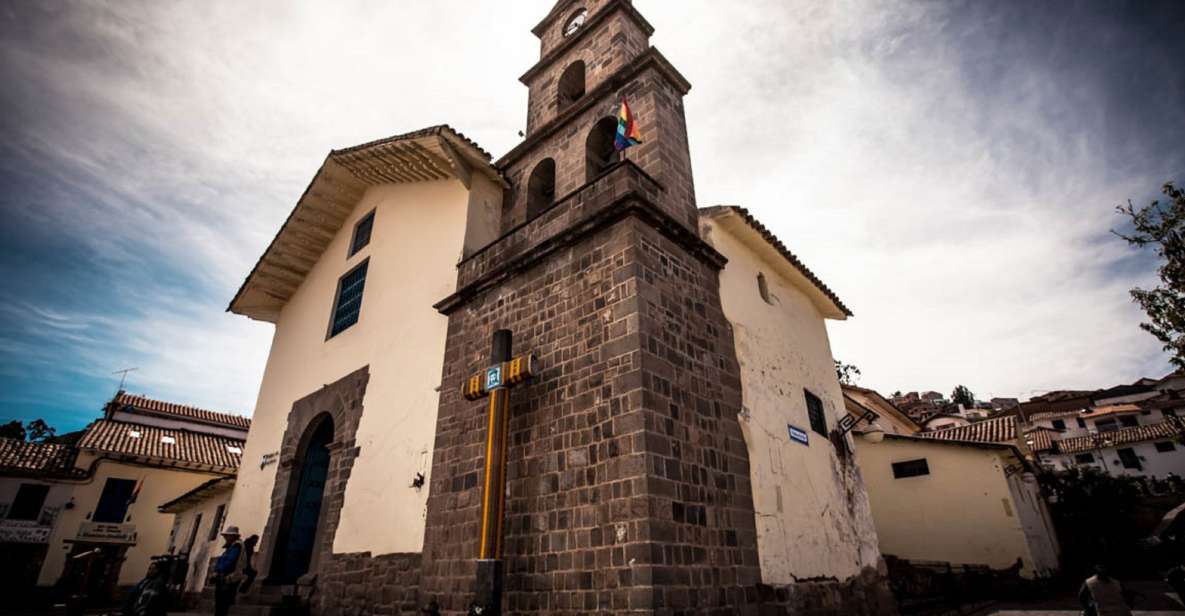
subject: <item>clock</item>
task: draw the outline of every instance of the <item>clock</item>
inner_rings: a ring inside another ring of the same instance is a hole
[[[562,34],[566,37],[570,36],[577,32],[584,24],[588,15],[587,9],[581,9],[573,15],[565,26]]]

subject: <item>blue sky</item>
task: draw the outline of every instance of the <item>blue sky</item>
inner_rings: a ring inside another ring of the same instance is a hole
[[[686,103],[700,204],[739,203],[750,208],[838,292],[858,317],[831,327],[835,355],[863,368],[863,384],[887,391],[968,386],[980,396],[1029,396],[1049,389],[1101,387],[1169,370],[1156,341],[1138,329],[1141,313],[1127,298],[1128,287],[1152,282],[1153,262],[1110,236],[1118,203],[1150,201],[1164,180],[1185,180],[1185,36],[1185,5],[1179,2],[793,2],[762,0],[744,2],[635,0],[658,30],[654,42],[695,85]],[[127,389],[153,397],[250,414],[272,334],[269,326],[224,312],[231,297],[328,150],[447,121],[498,155],[514,145],[525,116],[526,91],[517,80],[539,53],[529,30],[550,7],[550,0],[409,2],[135,1],[74,3],[21,0],[0,5],[0,369],[0,419],[44,417],[62,431],[83,427],[117,388],[116,370],[135,366]]]

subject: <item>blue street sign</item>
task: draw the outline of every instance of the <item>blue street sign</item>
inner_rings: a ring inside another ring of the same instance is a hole
[[[797,442],[801,444],[809,446],[809,436],[807,432],[792,425],[788,425],[789,436],[792,441]]]
[[[486,373],[486,390],[488,391],[496,389],[503,385],[502,368],[500,365],[488,369]]]

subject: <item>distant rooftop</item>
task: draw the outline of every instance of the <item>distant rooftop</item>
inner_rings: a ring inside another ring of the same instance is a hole
[[[151,399],[141,395],[135,395],[120,391],[107,406],[106,418],[110,418],[112,413],[123,410],[129,410],[127,406],[136,412],[189,421],[193,421],[210,425],[245,430],[250,428],[251,422],[249,418],[235,414],[211,411],[191,406]]]
[[[71,477],[81,474],[74,466],[77,455],[77,449],[69,445],[52,443],[34,443],[8,438],[0,438],[0,473],[13,474],[64,477]]]

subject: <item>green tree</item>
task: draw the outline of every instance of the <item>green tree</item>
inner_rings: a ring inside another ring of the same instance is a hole
[[[854,386],[861,375],[859,368],[851,364],[846,364],[838,360],[834,360],[837,377],[841,384]]]
[[[1178,369],[1185,370],[1185,190],[1175,187],[1170,181],[1161,188],[1168,202],[1154,201],[1148,206],[1137,209],[1131,203],[1117,208],[1119,213],[1129,219],[1133,229],[1130,233],[1113,232],[1130,244],[1140,248],[1151,248],[1162,261],[1158,271],[1162,284],[1151,290],[1136,288],[1131,291],[1132,300],[1139,304],[1147,314],[1149,321],[1141,324],[1141,328],[1150,333],[1163,343],[1163,349],[1171,354],[1171,361]]]
[[[961,404],[966,408],[974,408],[976,403],[974,394],[965,385],[959,385],[953,390],[951,398],[953,403],[957,404]]]
[[[24,427],[20,421],[16,420],[13,420],[0,425],[0,437],[24,441],[26,437],[26,432]]]
[[[27,434],[26,438],[32,442],[44,442],[56,435],[56,429],[50,426],[43,419],[36,419],[29,423],[25,428]]]

